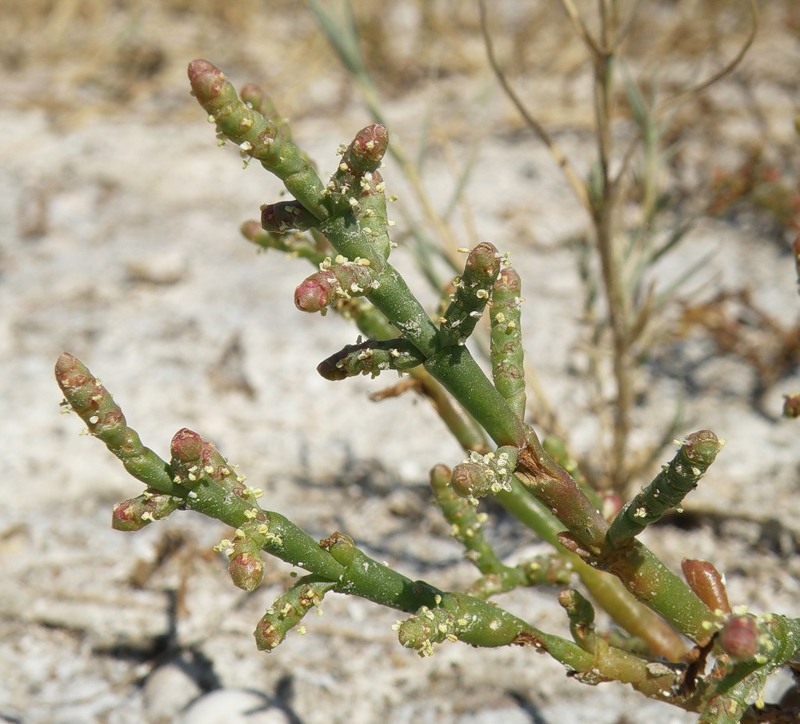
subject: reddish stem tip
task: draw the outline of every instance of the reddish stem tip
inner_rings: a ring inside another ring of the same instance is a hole
[[[198,460],[201,456],[203,448],[204,442],[201,436],[195,432],[187,428],[183,428],[174,435],[171,442],[171,453],[174,458],[183,462],[188,462]]]
[[[373,124],[366,127],[357,133],[354,139],[353,146],[355,151],[363,158],[376,163],[380,161],[388,148],[388,142],[389,138],[387,129],[382,124]]]
[[[514,293],[521,293],[521,280],[520,276],[513,268],[507,267],[508,268],[502,269],[495,284],[495,287],[502,287]]]
[[[296,307],[302,311],[309,312],[316,312],[322,310],[328,304],[330,288],[330,285],[323,283],[318,279],[312,278],[307,279],[296,288],[294,296],[294,300]]]
[[[225,76],[219,69],[207,60],[197,59],[189,63],[188,70],[188,75],[192,89],[198,100],[209,99],[218,96],[225,81]]]
[[[91,373],[76,356],[64,351],[59,357],[55,366],[55,376],[59,385],[65,393],[69,390],[85,385],[91,378]]]
[[[758,654],[759,644],[759,632],[756,620],[751,616],[734,616],[727,620],[719,634],[719,643],[721,648],[733,658],[738,660],[749,659]]]

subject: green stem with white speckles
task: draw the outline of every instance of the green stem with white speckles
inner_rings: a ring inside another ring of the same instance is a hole
[[[520,419],[524,419],[526,404],[526,389],[524,373],[524,355],[521,336],[521,281],[517,272],[510,267],[502,270],[494,284],[492,294],[490,352],[493,382],[514,412]]]
[[[297,581],[290,589],[275,600],[258,623],[254,632],[258,650],[270,651],[277,647],[285,638],[288,632],[299,624],[303,618],[312,608],[319,606],[325,594],[334,589],[336,585],[333,581],[326,580],[312,574],[304,577]]]
[[[210,62],[203,60],[196,60],[189,64],[188,73],[193,93],[221,134],[239,146],[243,153],[259,160],[264,167],[283,181],[288,191],[312,214],[318,219],[326,219],[330,212],[322,202],[324,187],[310,162],[285,133],[282,125],[272,118],[267,118],[240,99],[231,83],[227,81],[223,73]]]
[[[69,405],[82,419],[91,434],[105,443],[107,447],[122,463],[128,473],[147,485],[150,490],[173,496],[179,492],[171,478],[168,464],[155,453],[143,445],[136,431],[129,427],[121,410],[105,387],[95,378],[84,364],[74,356],[65,352],[58,358],[55,368],[56,379]]]
[[[682,443],[676,455],[661,471],[654,480],[629,501],[615,518],[606,534],[606,539],[611,548],[620,548],[627,544],[649,525],[657,521],[669,510],[679,505],[686,495],[694,489],[701,477],[713,462],[723,445],[712,431],[704,430],[690,434]]]

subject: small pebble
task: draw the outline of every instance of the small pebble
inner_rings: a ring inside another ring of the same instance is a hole
[[[201,694],[201,689],[184,668],[176,663],[168,663],[154,670],[147,679],[143,688],[143,693],[146,710],[152,719],[157,720],[176,716]]]
[[[179,254],[166,252],[160,255],[149,256],[130,261],[126,265],[127,276],[131,281],[155,285],[172,285],[182,280],[186,273],[186,267],[184,259]]]
[[[178,721],[182,724],[292,724],[287,714],[273,705],[271,698],[266,695],[239,689],[219,689],[199,698],[189,707]]]

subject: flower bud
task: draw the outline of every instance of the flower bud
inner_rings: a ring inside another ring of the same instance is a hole
[[[234,585],[245,591],[250,592],[256,589],[261,583],[263,579],[265,568],[264,560],[258,547],[250,540],[237,541],[231,556],[228,570]]]
[[[718,640],[720,647],[734,659],[740,660],[753,658],[757,654],[759,646],[759,631],[757,622],[754,616],[750,615],[731,616],[725,623],[719,634]]]

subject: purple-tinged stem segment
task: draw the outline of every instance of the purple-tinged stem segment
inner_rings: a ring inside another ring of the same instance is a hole
[[[547,435],[541,440],[542,446],[546,453],[573,478],[583,493],[591,502],[594,507],[601,511],[607,520],[615,517],[608,514],[603,498],[590,486],[581,472],[577,461],[571,454],[563,440],[559,437],[554,435]],[[615,515],[621,509],[622,503],[614,511]]]
[[[424,361],[419,352],[408,342],[402,339],[379,341],[368,340],[355,345],[347,345],[342,350],[321,362],[317,367],[318,373],[327,380],[337,381],[362,374],[375,377],[382,372],[390,370],[405,371],[418,366]]]
[[[326,308],[341,300],[348,300],[353,297],[366,296],[377,284],[377,275],[366,260],[347,261],[338,256],[336,261],[308,277],[297,287],[294,297],[296,307],[302,311],[311,313],[319,311],[325,314]]]
[[[755,616],[749,615],[730,616],[725,622],[719,633],[717,641],[722,650],[735,660],[745,660],[754,658],[758,654],[760,646],[759,642],[760,634],[758,623]]]
[[[681,564],[682,571],[687,582],[692,591],[715,613],[730,614],[731,610],[724,581],[722,576],[713,564],[704,560],[684,559]]]
[[[382,124],[372,124],[359,131],[343,154],[339,169],[343,172],[348,172],[355,176],[362,176],[378,169],[388,148],[389,136],[387,129]]]
[[[128,532],[140,530],[154,521],[166,518],[169,514],[183,505],[183,499],[176,497],[158,493],[147,492],[141,495],[114,505],[112,516],[112,529]]]
[[[532,428],[527,428],[527,444],[520,451],[518,459],[517,474],[519,478],[532,494],[552,512],[574,537],[581,547],[590,552],[599,553],[602,548],[608,524],[592,502],[581,490],[573,478],[547,454]]]
[[[268,232],[281,235],[294,231],[304,231],[314,227],[318,224],[318,220],[297,201],[284,201],[270,204],[261,205],[261,227]]]
[[[234,585],[247,592],[252,592],[261,584],[264,575],[265,565],[261,551],[256,541],[249,537],[244,537],[236,540],[230,553],[228,570]]]

